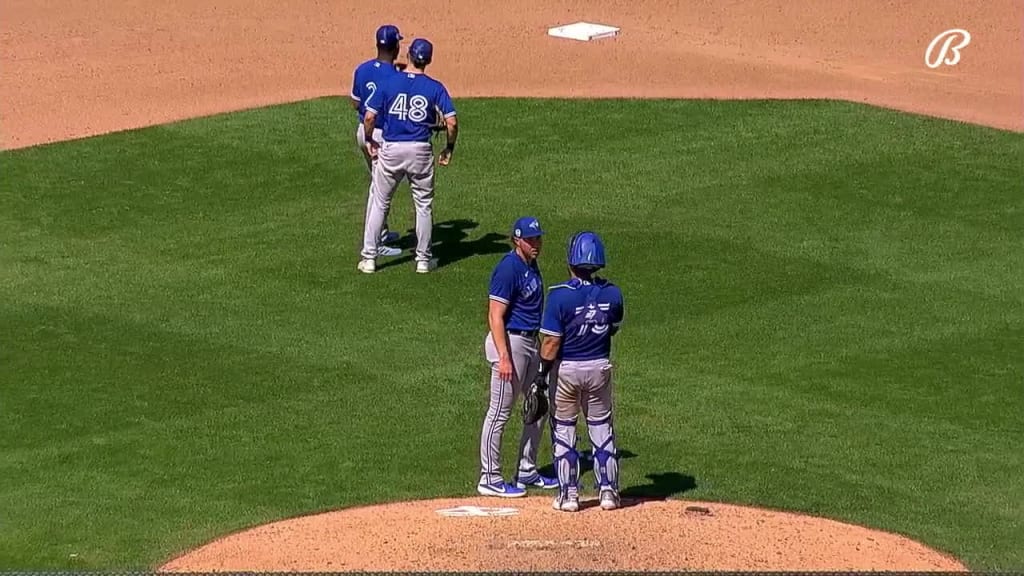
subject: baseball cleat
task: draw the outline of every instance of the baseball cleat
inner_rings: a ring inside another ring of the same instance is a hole
[[[608,489],[603,489],[600,494],[600,507],[604,510],[614,510],[620,506],[620,497],[614,490]]]
[[[395,242],[399,239],[400,236],[399,233],[392,231],[382,233],[381,238],[381,244],[387,244]]]
[[[516,486],[521,489],[525,489],[530,486],[545,489],[558,489],[559,483],[557,478],[543,476],[539,474],[537,474],[524,481],[517,478]]]
[[[362,259],[357,266],[357,269],[361,272],[369,274],[375,272],[375,261],[371,259]]]
[[[383,245],[378,248],[378,256],[388,257],[397,256],[401,255],[402,252],[399,248],[384,246]]]
[[[513,485],[504,482],[496,485],[492,484],[478,484],[477,489],[478,493],[485,496],[492,496],[508,498],[522,497],[526,496],[526,491]]]
[[[416,273],[429,273],[437,268],[437,260],[432,259],[428,261],[418,261],[416,264]]]
[[[579,511],[580,507],[578,495],[575,491],[570,489],[572,494],[561,493],[555,497],[552,505],[553,509],[561,511],[574,512]]]

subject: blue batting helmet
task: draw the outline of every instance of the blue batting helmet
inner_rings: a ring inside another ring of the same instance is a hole
[[[603,244],[600,238],[595,232],[589,231],[584,231],[576,234],[570,239],[568,250],[568,264],[572,267],[597,269],[605,267],[605,252]]]
[[[416,38],[411,44],[408,51],[410,60],[416,61],[425,64],[432,62],[433,46],[428,40],[421,38]]]

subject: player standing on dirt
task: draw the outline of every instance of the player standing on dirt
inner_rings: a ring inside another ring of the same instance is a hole
[[[382,25],[376,33],[377,56],[360,64],[353,73],[353,83],[351,93],[351,105],[357,112],[359,122],[356,131],[356,141],[371,175],[371,185],[366,208],[368,215],[372,202],[372,173],[375,160],[368,151],[363,126],[367,102],[391,76],[400,72],[399,67],[395,64],[403,37],[395,25]],[[390,232],[385,218],[381,231],[381,245],[379,249],[379,256],[397,256],[402,252],[396,248],[383,245],[397,241],[399,234],[395,232]],[[373,136],[378,142],[382,142],[382,127],[376,127]],[[386,116],[381,125],[386,121]]]

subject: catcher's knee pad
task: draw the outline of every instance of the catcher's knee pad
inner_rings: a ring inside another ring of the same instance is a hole
[[[562,420],[552,417],[552,425],[553,459],[560,485],[564,488],[577,486],[579,475],[579,455],[575,446],[576,442],[575,433],[576,421]]]
[[[599,488],[609,488],[618,491],[618,455],[614,441],[614,432],[610,416],[597,420],[588,420],[587,423],[593,448],[595,477]]]

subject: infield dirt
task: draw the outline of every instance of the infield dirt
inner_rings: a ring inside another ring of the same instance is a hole
[[[6,0],[3,12],[0,61],[0,146],[12,149],[258,106],[349,93],[352,67],[373,55],[372,33],[380,23],[397,23],[407,40],[427,36],[437,47],[430,73],[446,83],[455,99],[475,96],[757,98],[838,98],[1020,131],[1024,129],[1024,3],[1017,0],[691,0],[509,1],[497,3],[454,0],[429,3],[396,0],[385,3],[293,2],[258,0],[66,0],[62,2]],[[593,508],[572,516],[552,511],[547,496],[509,503],[472,498],[445,501],[404,502],[288,520],[225,537],[167,564],[165,570],[554,569],[963,570],[963,565],[907,539],[821,519],[710,503],[711,515],[687,513],[683,501],[644,502],[612,513]],[[934,36],[953,27],[969,30],[972,38],[955,66],[926,67],[925,51]],[[619,37],[586,43],[548,37],[547,28],[582,20],[620,26]],[[452,517],[437,515],[437,509],[462,506],[515,507],[510,516]]]
[[[409,0],[375,3],[169,0],[161,3],[138,0],[6,0],[3,12],[0,63],[0,145],[9,149],[268,104],[350,93],[352,67],[373,55],[373,32],[380,23],[396,23],[408,40],[422,35],[437,46],[430,73],[446,82],[454,98],[477,96],[757,98],[839,98],[1024,131],[1024,3],[1016,0],[687,0],[586,0],[564,1],[513,0],[483,4],[469,0],[442,0],[425,5]],[[973,37],[955,66],[926,67],[924,54],[932,38],[949,28],[965,28]],[[622,27],[618,38],[579,42],[546,36],[547,28],[582,20]]]
[[[552,510],[550,496],[537,496],[526,499],[469,498],[414,501],[350,509],[281,521],[227,536],[164,564],[159,571],[502,571],[647,571],[658,570],[827,571],[963,571],[967,568],[953,559],[903,537],[818,518],[723,504],[672,500],[626,501],[627,507],[611,511],[601,510],[592,499],[577,514]]]

